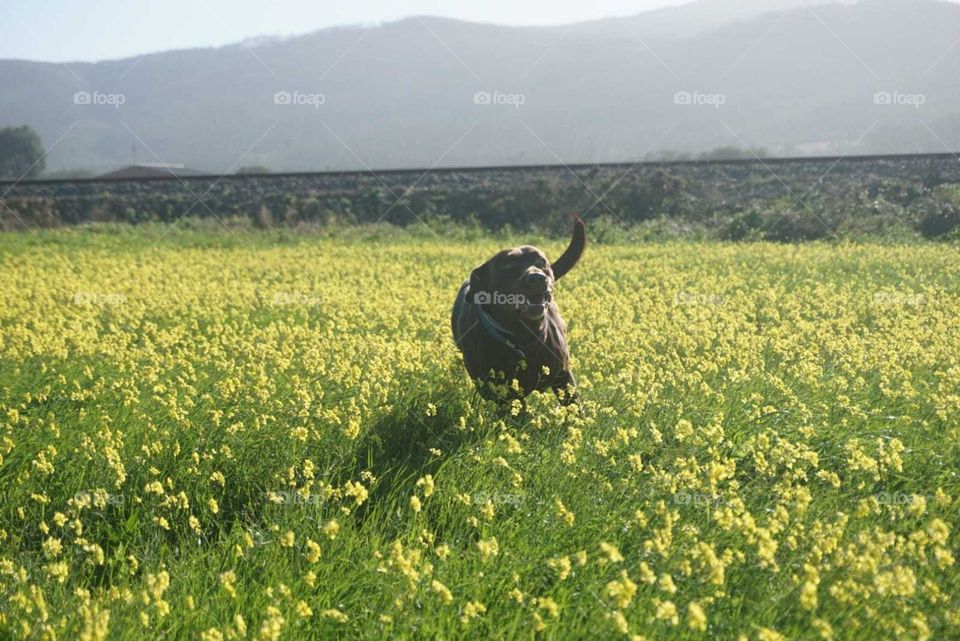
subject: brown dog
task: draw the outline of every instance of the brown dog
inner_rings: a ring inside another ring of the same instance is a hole
[[[585,224],[576,216],[572,242],[552,267],[544,253],[536,247],[526,246],[503,250],[472,271],[471,277],[462,284],[453,308],[451,321],[454,339],[463,355],[465,366],[484,397],[493,400],[506,400],[525,397],[535,390],[553,389],[565,404],[575,401],[575,380],[570,368],[569,353],[566,341],[566,326],[553,299],[553,285],[578,262],[586,246]],[[519,390],[502,384],[515,379],[519,382]]]

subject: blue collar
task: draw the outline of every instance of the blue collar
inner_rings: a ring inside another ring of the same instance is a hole
[[[484,328],[494,339],[516,351],[523,355],[522,351],[512,339],[516,336],[500,324],[489,314],[484,310],[482,305],[474,303],[477,311],[480,323]]]
[[[474,303],[477,311],[479,322],[486,332],[497,341],[507,346],[523,359],[526,359],[526,353],[523,347],[518,342],[516,334],[510,331],[492,317],[480,304]],[[532,333],[532,339],[526,343],[527,349],[531,347],[538,341],[543,344],[545,338]]]

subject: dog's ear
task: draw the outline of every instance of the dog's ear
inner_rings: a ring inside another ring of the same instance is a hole
[[[469,288],[466,297],[466,301],[471,304],[475,302],[474,295],[479,292],[485,292],[489,289],[488,287],[490,267],[490,262],[488,261],[473,270],[471,274]]]

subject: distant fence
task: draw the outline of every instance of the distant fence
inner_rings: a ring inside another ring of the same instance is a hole
[[[401,225],[439,218],[497,228],[505,227],[563,229],[573,211],[627,226],[654,220],[667,220],[731,238],[758,235],[778,240],[798,240],[829,236],[852,227],[884,228],[898,224],[931,236],[952,232],[958,207],[954,186],[960,185],[960,161],[955,153],[832,157],[709,160],[600,164],[477,167],[212,176],[53,180],[0,182],[5,207],[0,207],[0,228],[9,230],[103,221],[142,222],[171,222],[185,216],[251,219],[258,227],[388,222]]]

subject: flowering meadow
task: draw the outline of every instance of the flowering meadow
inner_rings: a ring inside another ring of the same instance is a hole
[[[518,237],[439,239],[427,233],[332,237],[174,230],[148,226],[58,230],[0,235],[0,639],[15,639],[490,639],[932,639],[960,638],[960,477],[960,251],[953,245],[765,244],[680,243],[590,246],[582,262],[557,285],[557,301],[565,319],[583,407],[560,407],[552,395],[531,396],[528,416],[514,416],[475,396],[449,332],[449,310],[460,282],[497,249],[534,240],[555,259],[567,241]]]

